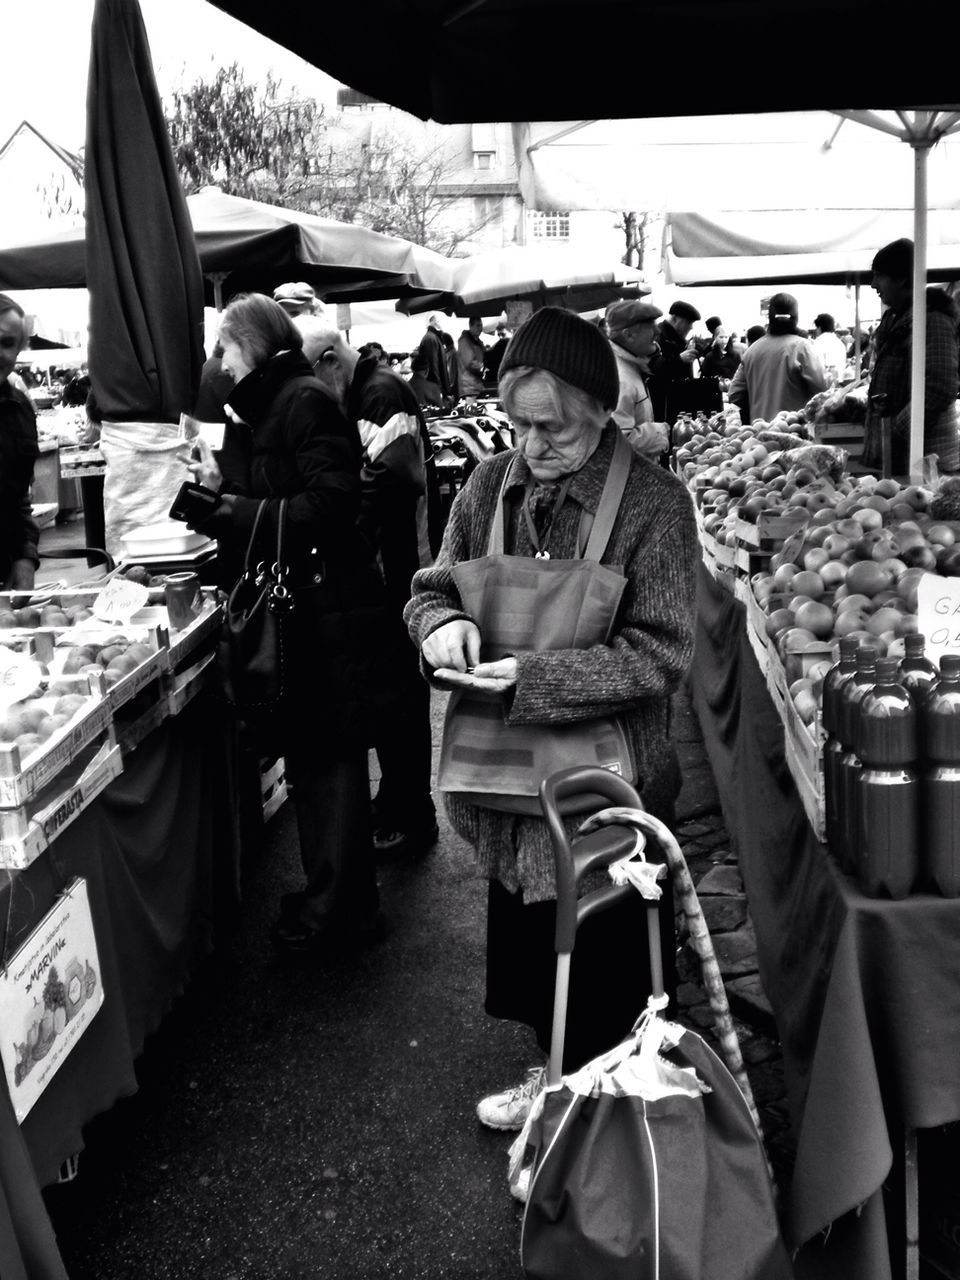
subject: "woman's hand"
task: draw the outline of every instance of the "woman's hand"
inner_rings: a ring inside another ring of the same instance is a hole
[[[436,678],[453,686],[487,693],[502,694],[515,685],[517,677],[517,662],[516,657],[511,656],[492,662],[479,664],[464,672],[448,668],[438,668],[434,673]]]
[[[436,629],[424,640],[421,649],[425,661],[435,669],[451,670],[457,673],[463,673],[477,664],[480,654],[480,633],[475,623],[464,619],[457,619]]]
[[[218,491],[222,483],[223,477],[215,457],[208,443],[201,437],[197,437],[194,446],[196,457],[187,464],[189,469],[197,482],[214,491]]]

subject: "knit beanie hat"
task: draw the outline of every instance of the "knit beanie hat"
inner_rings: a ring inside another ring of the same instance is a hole
[[[619,400],[619,376],[616,361],[608,340],[596,326],[580,318],[576,313],[558,307],[544,307],[537,311],[518,328],[509,342],[500,367],[501,376],[510,369],[527,366],[551,372],[566,382],[598,400],[605,410],[612,410]]]
[[[901,238],[881,248],[874,257],[871,264],[873,272],[889,276],[895,280],[906,280],[912,278],[914,266],[914,248],[913,241],[907,238]]]

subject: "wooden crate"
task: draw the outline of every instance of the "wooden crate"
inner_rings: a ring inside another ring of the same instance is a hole
[[[822,443],[830,446],[844,449],[850,458],[858,458],[863,455],[865,430],[864,424],[832,422],[814,424],[814,437],[817,443]]]
[[[260,777],[261,781],[261,795],[263,818],[264,822],[269,821],[281,807],[287,798],[287,789],[285,775],[285,762],[282,756],[277,758],[261,761]]]
[[[80,710],[73,720],[47,741],[39,752],[32,754],[25,768],[17,745],[0,746],[0,808],[16,808],[24,805],[41,792],[55,779],[66,773],[70,766],[91,743],[108,741],[115,746],[112,711],[107,697],[91,697],[88,706]]]
[[[0,810],[0,868],[24,870],[71,824],[123,769],[122,754],[117,744],[106,741],[87,759],[85,754],[72,761],[47,789],[24,805],[15,809]]]

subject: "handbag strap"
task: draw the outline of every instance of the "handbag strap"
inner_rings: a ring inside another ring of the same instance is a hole
[[[243,575],[248,576],[251,572],[251,562],[258,532],[264,515],[268,500],[264,499],[259,503],[244,557]]]

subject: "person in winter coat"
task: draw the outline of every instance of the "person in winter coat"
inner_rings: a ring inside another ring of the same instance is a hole
[[[814,394],[827,389],[828,381],[820,355],[811,340],[800,335],[797,328],[798,306],[796,298],[787,293],[777,293],[769,300],[767,333],[747,348],[728,391],[728,400],[740,408],[742,417],[747,404],[752,421],[759,418],[769,422],[779,411],[800,411]]]
[[[881,393],[887,398],[886,415],[892,418],[892,469],[895,474],[907,474],[914,460],[909,457],[910,438],[913,295],[913,242],[905,238],[883,247],[872,261],[872,285],[886,308],[874,337],[863,458],[864,466],[879,467],[882,457],[881,412],[871,399]],[[929,287],[926,292],[927,317],[924,392],[924,423],[923,454],[937,454],[939,471],[951,473],[960,469],[957,412],[958,374],[958,319],[955,304],[943,290]]]
[[[471,316],[468,322],[468,327],[462,332],[457,345],[457,354],[460,395],[464,397],[478,396],[484,394],[484,366],[486,349],[480,337],[483,325],[482,316]]]
[[[509,332],[505,324],[500,323],[496,328],[496,340],[490,347],[485,350],[484,367],[484,381],[485,387],[495,390],[498,383],[500,365],[509,341]]]
[[[437,563],[416,573],[405,619],[429,681],[451,691],[441,750],[439,782],[452,825],[472,846],[488,888],[486,1011],[530,1026],[543,1053],[549,1049],[554,988],[556,895],[553,854],[547,827],[536,802],[536,787],[565,754],[560,742],[575,736],[567,763],[595,760],[634,778],[647,809],[670,823],[681,777],[670,735],[670,699],[692,657],[698,536],[688,491],[672,473],[634,455],[611,416],[621,385],[610,343],[596,326],[561,308],[544,307],[517,329],[501,366],[499,396],[516,430],[518,447],[480,463],[453,502]],[[650,989],[645,966],[645,906],[640,896],[588,921],[578,932],[568,1013],[564,1070],[571,1070],[621,1040],[643,1008]],[[526,1082],[483,1100],[476,1109],[482,1123],[498,1129],[521,1129],[541,1079],[535,1068]],[[672,908],[665,892],[662,922],[667,983],[674,981]]]
[[[653,403],[648,389],[649,361],[656,354],[655,321],[663,315],[659,308],[645,301],[631,299],[612,302],[605,312],[606,327],[617,366],[620,385],[619,399],[612,416],[635,453],[655,462],[670,446],[670,431],[667,422],[654,422]]]
[[[712,332],[710,344],[700,358],[701,377],[717,377],[728,380],[732,379],[741,361],[741,357],[734,348],[734,341],[732,335],[728,336],[722,324],[718,324]]]
[[[432,563],[442,535],[439,517],[440,501],[432,448],[423,415],[408,384],[372,356],[362,357],[328,321],[305,317],[297,321],[304,340],[304,353],[322,385],[329,391],[357,431],[363,452],[360,528],[377,557],[385,584],[390,612],[400,629],[404,607],[409,599],[414,572]],[[432,742],[429,689],[420,677],[416,651],[408,640],[403,648],[405,712],[380,725],[376,745],[381,777],[374,805],[374,847],[377,854],[393,856],[424,853],[437,842],[438,830],[431,792]]]
[[[12,298],[0,293],[0,587],[5,590],[33,588],[38,561],[39,530],[32,516],[30,496],[34,465],[39,453],[35,411],[28,396],[11,384],[10,379],[25,339],[23,310]]]
[[[271,936],[285,952],[312,952],[343,943],[376,941],[383,933],[374,860],[367,757],[383,718],[401,710],[397,698],[405,637],[398,619],[392,618],[374,556],[359,527],[362,454],[359,438],[302,354],[300,332],[281,306],[265,295],[236,296],[223,312],[218,337],[223,348],[222,365],[236,383],[226,403],[236,439],[227,476],[203,441],[194,471],[201,483],[220,492],[219,506],[197,528],[218,540],[218,571],[224,588],[237,582],[261,503],[265,503],[254,559],[274,559],[282,498],[288,502],[284,534],[292,600],[290,643],[285,654],[285,699],[280,712],[247,727],[284,757],[293,795],[306,887],[285,897]]]
[[[694,377],[693,367],[699,356],[690,341],[690,334],[694,324],[701,319],[701,314],[693,305],[678,299],[669,308],[667,317],[660,321],[656,330],[658,353],[650,362],[651,375],[648,382],[652,398],[655,418],[659,421],[673,422],[679,403],[686,389],[685,384]]]
[[[443,397],[451,396],[456,399],[455,393],[450,381],[445,339],[449,338],[442,326],[442,317],[437,313],[432,313],[428,318],[427,327],[420,342],[419,351],[427,363],[428,378],[440,388]]]

